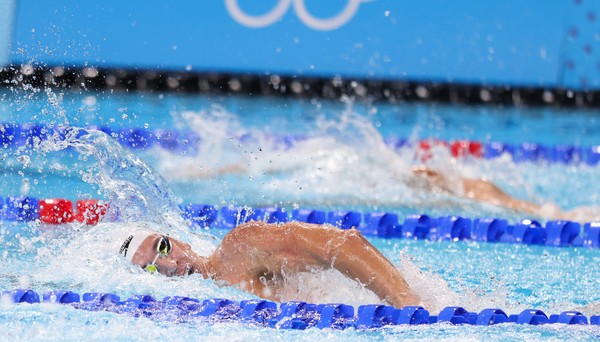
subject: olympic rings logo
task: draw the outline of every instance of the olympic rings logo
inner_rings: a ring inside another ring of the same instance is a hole
[[[336,15],[329,18],[318,18],[309,13],[304,3],[304,0],[280,0],[275,7],[265,14],[254,16],[249,15],[242,10],[239,5],[237,0],[225,0],[225,4],[228,12],[237,22],[248,27],[255,28],[261,28],[271,25],[282,17],[286,13],[293,2],[295,12],[299,19],[307,26],[316,30],[326,31],[336,29],[346,24],[354,16],[362,2],[372,1],[370,0],[348,0],[347,4],[341,12]]]

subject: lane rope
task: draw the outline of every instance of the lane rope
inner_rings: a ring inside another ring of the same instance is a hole
[[[271,301],[254,299],[238,301],[220,298],[215,298],[202,300],[183,296],[168,296],[160,300],[148,295],[134,295],[123,300],[117,295],[110,293],[98,293],[94,292],[79,294],[75,292],[62,290],[49,291],[40,296],[37,292],[26,289],[16,289],[2,292],[2,302],[38,304],[43,303],[61,304],[88,311],[102,311],[148,318],[156,320],[183,323],[200,321],[215,322],[236,322],[280,329],[292,329],[303,330],[308,328],[331,329],[375,329],[398,325],[418,325],[443,323],[457,325],[474,325],[485,326],[506,323],[526,325],[560,324],[577,325],[600,325],[600,315],[593,315],[588,318],[579,311],[568,311],[548,315],[541,310],[527,309],[517,314],[507,314],[504,310],[497,308],[487,308],[478,313],[469,311],[459,306],[446,307],[435,316],[421,306],[407,306],[403,308],[377,304],[361,305],[355,310],[354,306],[343,304],[316,304],[299,301],[284,302],[279,304]]]
[[[289,212],[281,208],[218,207],[206,204],[187,203],[179,206],[191,230],[221,229],[231,229],[240,224],[251,221],[264,221],[270,223],[284,223],[290,221],[297,221],[318,224],[329,224],[344,229],[356,228],[365,236],[374,236],[387,239],[407,239],[445,241],[469,241],[569,247],[600,248],[600,222],[581,223],[561,220],[552,220],[543,225],[536,220],[526,219],[513,223],[501,218],[478,218],[472,219],[459,216],[447,216],[435,217],[424,214],[407,215],[402,222],[397,214],[388,212],[365,212],[337,210],[329,211],[310,209],[295,209]],[[90,199],[77,200],[74,209],[72,200],[60,198],[44,199],[22,196],[14,197],[0,198],[0,220],[23,222],[37,222],[50,225],[65,224],[76,222],[83,224],[94,225],[105,217],[109,205],[106,201]]]
[[[454,158],[480,158],[491,159],[509,155],[515,163],[521,162],[575,164],[584,164],[595,167],[600,161],[600,145],[588,146],[560,145],[549,146],[541,144],[531,143],[513,144],[498,142],[491,142],[485,143],[472,140],[461,140],[447,141],[436,139],[425,139],[415,142],[400,138],[386,138],[386,144],[397,151],[406,148],[414,149],[416,157],[425,160],[429,159],[433,156],[432,151],[434,147],[442,147],[447,149]],[[163,129],[150,129],[135,127],[128,127],[117,129],[106,126],[88,126],[87,129],[98,129],[118,140],[122,145],[130,149],[141,150],[157,147],[181,153],[196,153],[201,137],[194,132]],[[34,146],[35,141],[41,141],[56,134],[59,138],[63,137],[69,132],[69,128],[61,126],[56,127],[33,123],[20,124],[6,123],[0,123],[0,144],[6,148],[25,146]],[[302,135],[271,136],[273,146],[288,149],[308,138]],[[242,143],[253,139],[252,135],[244,135],[236,138]]]

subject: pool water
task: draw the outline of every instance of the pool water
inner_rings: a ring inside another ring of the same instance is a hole
[[[466,107],[419,103],[376,103],[306,99],[186,95],[154,93],[85,92],[81,93],[5,89],[0,95],[0,112],[5,123],[39,123],[77,127],[108,126],[115,130],[123,128],[166,129],[197,133],[201,141],[184,152],[158,148],[127,150],[97,131],[88,138],[46,140],[35,148],[9,147],[2,149],[1,196],[27,195],[39,198],[110,199],[122,220],[148,220],[166,225],[166,231],[191,243],[200,252],[208,253],[226,232],[215,228],[207,232],[189,230],[176,217],[178,204],[203,203],[219,206],[279,207],[289,211],[299,208],[394,212],[401,217],[422,212],[432,216],[499,217],[515,222],[530,215],[468,200],[451,194],[412,187],[410,167],[424,162],[450,179],[461,176],[489,179],[513,196],[539,203],[551,203],[566,210],[582,206],[590,207],[581,220],[592,221],[600,204],[598,179],[600,167],[578,164],[515,162],[507,155],[495,159],[453,158],[445,148],[434,149],[432,159],[421,160],[412,146],[393,151],[385,139],[402,138],[414,142],[429,138],[445,140],[467,139],[476,141],[588,146],[598,144],[598,111],[548,108]],[[527,308],[539,308],[549,314],[575,309],[589,316],[600,313],[599,250],[469,242],[423,241],[369,237],[370,241],[403,272],[423,298],[423,305],[435,314],[447,306],[462,306],[473,311],[495,306],[516,314]],[[0,282],[2,289],[29,288],[41,293],[58,288],[80,292],[110,292],[124,297],[137,293],[152,294],[156,299],[170,295],[241,300],[255,297],[237,289],[221,287],[196,275],[185,278],[152,277],[118,259],[106,244],[112,226],[107,222],[97,226],[28,224],[0,220],[3,248],[0,260]],[[598,327],[524,326],[513,324],[485,327],[438,325],[411,327],[390,327],[375,331],[329,330],[285,331],[233,323],[177,323],[39,304],[13,306],[4,302],[0,322],[4,332],[19,339],[130,339],[133,330],[135,339],[209,337],[213,339],[246,340],[261,338],[296,339],[430,339],[472,337],[478,339],[552,339],[586,340],[599,337]],[[339,302],[356,305],[379,302],[373,294],[336,273],[328,271],[301,275],[289,280],[290,294],[299,293],[316,303]],[[297,138],[292,145],[278,143],[286,136]],[[543,222],[552,218],[550,211],[535,218]]]

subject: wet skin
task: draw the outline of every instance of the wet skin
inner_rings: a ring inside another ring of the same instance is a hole
[[[279,294],[285,285],[284,275],[314,270],[334,268],[349,278],[358,281],[377,295],[384,301],[397,307],[419,304],[419,297],[413,293],[400,272],[374,247],[355,229],[345,230],[326,225],[317,225],[298,222],[291,222],[284,224],[270,224],[262,222],[249,222],[236,227],[227,234],[213,253],[207,257],[201,256],[194,252],[188,244],[171,238],[172,250],[168,256],[159,256],[156,261],[159,273],[168,276],[180,276],[197,273],[226,285],[233,285],[266,299],[280,300]],[[135,264],[144,267],[151,263],[157,255],[156,247],[162,236],[158,233],[145,238],[131,261]]]

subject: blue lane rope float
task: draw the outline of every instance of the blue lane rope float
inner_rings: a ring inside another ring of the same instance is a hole
[[[128,127],[116,129],[103,125],[101,126],[89,126],[86,128],[100,130],[114,138],[124,146],[133,149],[141,150],[156,146],[166,149],[181,152],[193,152],[199,141],[200,137],[193,132],[181,132],[174,130],[169,130],[161,129],[151,130],[143,128]],[[56,135],[59,139],[63,138],[70,132],[70,128],[66,126],[47,126],[42,124],[34,123],[17,124],[15,123],[4,123],[0,125],[0,143],[4,148],[26,146],[30,147],[34,146],[35,141],[42,141],[48,139],[48,137]]]
[[[482,242],[495,242],[562,247],[577,247],[600,248],[600,223],[592,222],[581,224],[576,222],[557,220],[548,221],[545,226],[535,220],[525,219],[513,224],[504,219],[496,218],[480,218],[472,219],[456,216],[431,217],[425,214],[408,215],[401,224],[397,214],[381,212],[370,212],[362,214],[355,211],[327,211],[304,209],[294,209],[290,218],[282,208],[263,208],[253,209],[246,207],[223,207],[219,209],[209,205],[188,204],[181,207],[192,228],[232,228],[242,223],[254,220],[259,220],[271,223],[282,223],[290,220],[319,224],[327,223],[342,229],[356,228],[365,235],[386,238],[424,239],[442,241],[457,241],[470,240]]]
[[[211,205],[190,203],[179,206],[191,229],[231,229],[240,224],[251,221],[264,221],[270,223],[282,223],[290,221],[297,221],[318,224],[326,223],[344,229],[356,228],[364,235],[390,239],[394,238],[442,241],[470,241],[568,247],[600,248],[600,222],[581,223],[561,220],[552,220],[543,225],[535,220],[525,219],[513,224],[502,218],[477,218],[473,219],[456,216],[431,217],[425,214],[415,214],[406,216],[402,222],[397,214],[384,212],[330,211],[307,209],[294,209],[291,214],[282,208],[216,207]],[[24,222],[37,221],[48,224],[58,224],[76,221],[95,225],[106,211],[107,205],[95,200],[79,200],[74,211],[72,201],[63,199],[42,199],[19,197],[0,197],[0,220]]]
[[[468,156],[488,159],[497,158],[505,154],[510,155],[515,162],[537,162],[542,163],[583,164],[594,166],[600,162],[600,145],[590,146],[580,146],[564,145],[548,146],[532,143],[513,144],[497,142],[481,143],[481,142],[461,140],[449,142],[434,140],[423,140],[414,145],[405,139],[387,138],[386,142],[389,146],[397,150],[404,148],[412,148],[420,152],[426,152],[434,145],[442,145],[449,148],[453,156],[458,157]],[[155,146],[182,153],[192,153],[196,152],[195,148],[202,137],[191,131],[181,132],[176,130],[158,129],[153,130],[136,127],[126,127],[117,129],[102,125],[87,127],[100,130],[115,138],[124,146],[132,149],[143,150]],[[16,124],[10,123],[0,123],[0,144],[5,147],[33,146],[35,140],[43,140],[56,133],[59,137],[63,136],[70,130],[66,127],[62,126],[53,127],[35,123]],[[288,149],[298,142],[307,139],[301,135],[287,135],[273,138],[275,145]],[[250,140],[251,136],[245,135],[237,138],[242,142]]]
[[[407,306],[403,308],[377,304],[361,305],[356,310],[350,305],[334,303],[316,304],[299,301],[284,302],[279,304],[271,301],[257,299],[237,301],[219,298],[201,300],[183,296],[168,296],[159,301],[150,295],[134,295],[123,300],[117,295],[109,293],[85,293],[81,295],[75,292],[62,290],[49,291],[40,296],[37,292],[26,289],[16,289],[2,292],[2,302],[23,303],[35,304],[40,303],[51,303],[71,306],[77,309],[89,311],[104,311],[179,323],[200,321],[213,322],[236,322],[274,328],[303,330],[308,328],[331,329],[372,329],[400,325],[421,325],[443,323],[457,325],[471,325],[486,326],[507,323],[534,325],[551,324],[584,325],[600,325],[600,315],[594,315],[589,318],[577,311],[567,311],[549,315],[538,309],[527,309],[518,314],[507,314],[504,310],[497,308],[488,308],[476,313],[457,306],[447,307],[434,316],[422,306]]]

